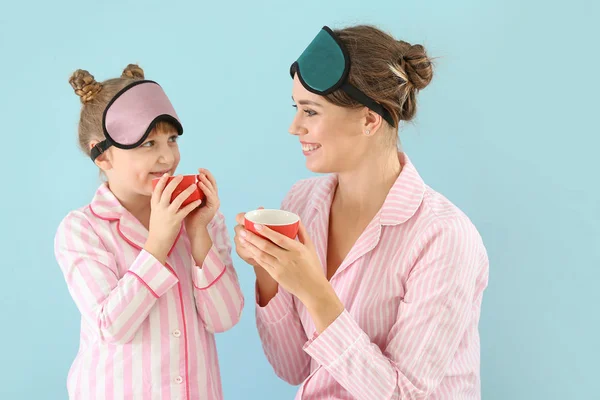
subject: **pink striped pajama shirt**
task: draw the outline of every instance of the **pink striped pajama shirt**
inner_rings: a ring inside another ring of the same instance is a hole
[[[105,184],[98,189],[90,205],[70,213],[59,226],[55,240],[55,253],[74,301],[82,315],[79,351],[70,370],[67,386],[70,398],[87,400],[102,399],[183,399],[223,399],[214,333],[226,331],[239,321],[244,301],[230,256],[231,246],[222,214],[218,213],[208,227],[213,244],[201,268],[195,265],[188,236],[183,226],[164,266],[143,248],[148,232],[118,201]]]
[[[282,289],[265,307],[256,306],[257,324],[265,353],[278,376],[292,384],[301,384],[296,399],[355,399],[368,400],[405,399],[480,399],[480,344],[478,330],[482,297],[488,278],[488,258],[479,234],[468,218],[444,197],[426,186],[406,155],[399,153],[403,169],[389,193],[382,207],[354,245],[330,281],[345,307],[344,312],[321,334],[317,335],[310,315],[299,300]],[[325,273],[330,208],[337,181],[335,175],[301,180],[290,190],[281,207],[300,215],[315,245]]]

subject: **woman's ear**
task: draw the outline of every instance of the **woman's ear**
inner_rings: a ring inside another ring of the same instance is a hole
[[[383,118],[378,114],[365,106],[366,113],[365,111],[365,116],[363,129],[363,133],[367,136],[372,136],[376,134],[380,130],[383,120]]]

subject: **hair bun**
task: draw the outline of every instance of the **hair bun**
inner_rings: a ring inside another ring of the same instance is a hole
[[[143,69],[136,64],[129,64],[124,70],[121,76],[122,78],[137,79],[144,79],[144,73]]]
[[[431,81],[433,77],[433,68],[431,60],[429,59],[423,46],[419,44],[415,45],[411,45],[405,42],[400,42],[403,49],[400,61],[400,64],[406,73],[409,82],[418,90],[424,89]]]
[[[102,90],[102,85],[95,80],[94,76],[85,70],[77,69],[72,75],[69,80],[69,82],[78,96],[80,96],[81,102],[85,104],[93,100],[96,95]]]

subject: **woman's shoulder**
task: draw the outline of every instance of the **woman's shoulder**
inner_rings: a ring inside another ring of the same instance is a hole
[[[475,225],[466,213],[445,196],[426,185],[422,203],[417,217],[425,223],[418,224],[423,229],[435,235],[450,236],[458,236],[465,240],[469,239],[475,242],[479,245],[483,246],[481,235]]]
[[[440,221],[443,220],[460,220],[468,223],[472,222],[465,212],[445,196],[425,184],[425,189],[423,197],[422,207],[425,214],[429,215],[430,218]]]

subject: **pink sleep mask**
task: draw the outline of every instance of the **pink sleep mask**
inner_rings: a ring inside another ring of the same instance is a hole
[[[180,136],[183,132],[183,128],[171,103],[160,85],[155,82],[147,80],[140,80],[129,85],[117,93],[107,106],[104,112],[102,122],[104,134],[106,139],[92,148],[91,157],[93,161],[111,146],[123,149],[132,149],[141,145],[147,138],[158,122],[163,121],[171,123],[176,129]]]

